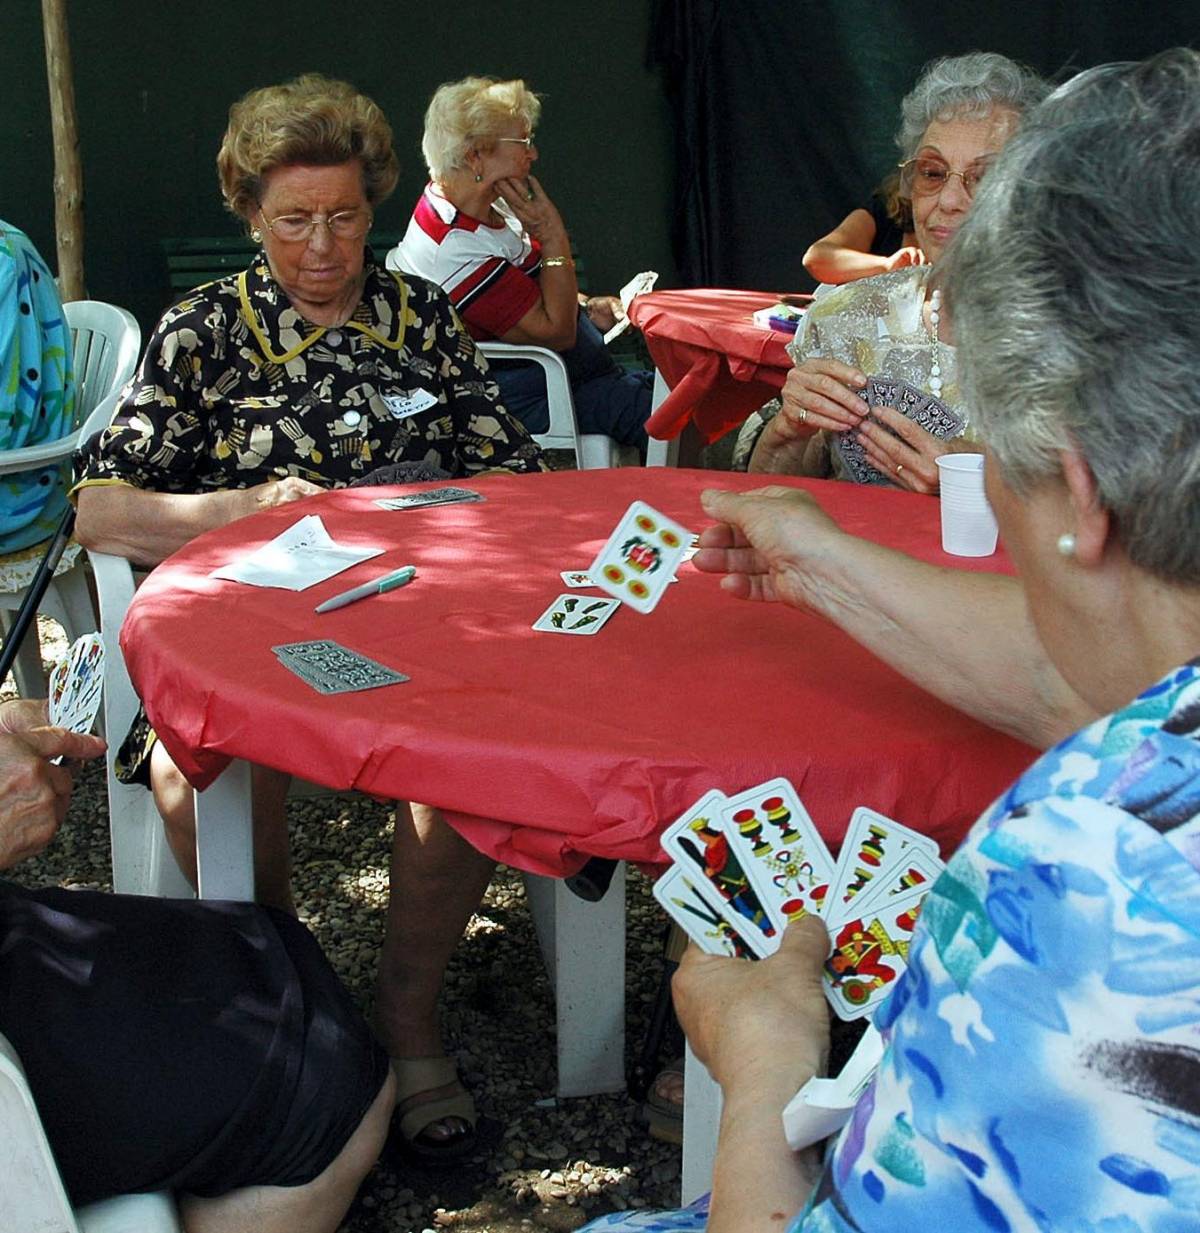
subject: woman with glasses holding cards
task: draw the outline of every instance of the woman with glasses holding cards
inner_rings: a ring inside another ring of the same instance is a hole
[[[1019,578],[942,570],[843,533],[798,489],[705,493],[704,508],[719,524],[703,533],[695,565],[722,574],[730,595],[815,608],[933,693],[1048,750],[978,821],[928,894],[911,942],[908,969],[873,1018],[885,1045],[877,1073],[826,1154],[789,1150],[779,1115],[786,1101],[823,1064],[829,1023],[821,992],[829,941],[813,918],[789,926],[778,954],[755,965],[689,953],[675,979],[682,1020],[697,1053],[724,1087],[725,1101],[708,1232],[877,1233],[914,1229],[1179,1231],[1196,1227],[1200,1172],[1200,408],[1194,381],[1200,332],[1200,53],[1178,48],[1139,64],[1110,64],[1078,75],[1037,108],[997,161],[947,261],[945,284],[958,329],[963,384],[986,441],[988,494]],[[641,1229],[703,1227],[703,1214],[642,1218]]]
[[[455,477],[546,470],[538,446],[505,408],[442,289],[420,278],[390,273],[375,262],[366,241],[375,208],[392,193],[398,174],[390,128],[379,107],[348,84],[313,74],[252,92],[233,106],[218,160],[222,194],[262,250],[247,270],[199,288],[163,316],[113,421],[88,456],[77,488],[78,536],[85,545],[150,567],[202,532],[260,510],[407,466]],[[415,821],[399,806],[393,892],[378,1001],[381,1034],[397,1066],[404,1136],[433,1152],[467,1147],[473,1109],[442,1049],[435,1010],[443,966],[485,888],[491,868],[432,811],[417,806]],[[179,866],[195,880],[194,817],[189,786],[141,716],[122,751],[124,775],[152,786]],[[255,869],[259,900],[292,911],[284,777],[258,768],[255,779]]]
[[[567,367],[581,432],[602,434],[644,451],[648,440],[643,426],[650,413],[652,374],[623,372],[606,349],[602,335],[625,313],[616,296],[580,296],[568,234],[560,213],[531,169],[539,154],[533,135],[541,111],[540,99],[519,80],[470,77],[438,87],[427,110],[422,145],[431,179],[417,204],[403,242],[388,255],[388,268],[416,273],[443,286],[474,338],[539,345],[561,353]],[[499,363],[491,369],[506,407],[535,434],[549,429],[549,414],[543,369],[523,361]]]
[[[868,483],[890,483],[924,492],[938,491],[937,455],[957,448],[978,449],[977,435],[958,387],[956,352],[934,273],[938,261],[970,211],[975,193],[993,159],[1016,129],[1022,114],[1043,97],[1046,88],[1037,75],[999,54],[974,53],[932,62],[902,105],[900,191],[911,203],[916,243],[926,262],[819,292],[791,349],[796,365],[784,385],[781,410],[764,425],[753,417],[739,441],[739,456],[748,453],[754,432],[760,432],[747,461],[749,471],[833,477]]]

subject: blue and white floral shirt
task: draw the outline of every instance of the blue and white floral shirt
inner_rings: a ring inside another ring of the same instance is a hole
[[[994,1233],[1193,1233],[1200,1228],[1200,669],[1191,664],[1173,672],[1118,713],[1092,724],[1040,758],[977,823],[929,894],[903,979],[875,1017],[888,1045],[879,1073],[831,1149],[823,1177],[789,1233],[879,1233],[933,1228]],[[643,1229],[703,1228],[703,1208],[639,1220]]]

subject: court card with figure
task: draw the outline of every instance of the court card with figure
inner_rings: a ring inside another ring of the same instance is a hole
[[[660,840],[661,846],[677,866],[687,871],[697,892],[735,928],[743,934],[748,945],[762,958],[774,952],[779,946],[780,934],[732,850],[719,824],[720,809],[727,799],[723,793],[714,788],[665,828]]]
[[[747,942],[745,936],[700,894],[691,875],[679,866],[673,865],[657,879],[653,887],[653,895],[667,913],[699,948],[707,954],[736,958],[757,958],[755,951]]]
[[[658,603],[692,543],[692,533],[644,502],[635,500],[623,515],[615,530],[587,570],[597,586],[643,615],[651,612]]]
[[[823,904],[834,868],[834,861],[790,782],[781,776],[729,798],[720,808],[719,826],[779,932],[791,921],[807,914],[823,915]]]
[[[826,998],[840,1018],[851,1021],[869,1014],[893,991],[896,982],[907,966],[910,941],[927,891],[922,888],[893,898],[873,909],[851,914],[839,924],[830,928],[831,951],[825,962],[822,980]]]
[[[102,701],[104,668],[104,648],[99,634],[91,633],[81,637],[73,643],[66,657],[57,664],[50,677],[48,692],[48,712],[50,725],[81,733],[89,733],[93,727]]]
[[[330,640],[319,640],[280,645],[272,648],[281,664],[321,693],[332,694],[367,690],[408,681],[408,676]]]
[[[598,597],[593,595],[561,594],[531,626],[535,631],[574,635],[594,635],[621,605],[619,601],[608,597]]]

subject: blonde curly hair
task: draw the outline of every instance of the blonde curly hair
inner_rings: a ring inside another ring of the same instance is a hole
[[[514,119],[518,120],[532,133],[540,116],[541,106],[539,97],[527,88],[522,79],[500,80],[484,76],[470,76],[461,80],[443,84],[436,90],[426,112],[422,148],[431,179],[437,181],[464,167],[467,154],[474,148],[492,149],[503,127]]]
[[[395,187],[400,169],[392,144],[392,131],[379,106],[348,83],[310,72],[284,84],[254,89],[231,106],[228,125],[217,159],[221,189],[227,208],[246,221],[260,202],[264,177],[277,167],[291,165],[335,166],[357,158],[362,164],[364,194],[372,208],[388,198]]]

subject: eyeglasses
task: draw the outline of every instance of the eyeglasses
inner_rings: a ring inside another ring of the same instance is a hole
[[[327,227],[332,236],[338,239],[358,239],[366,235],[373,220],[370,210],[359,208],[340,211],[327,215],[285,214],[269,220],[259,207],[260,217],[277,240],[286,243],[296,243],[309,240],[318,224]]]
[[[923,197],[935,196],[943,191],[951,178],[957,176],[968,198],[972,199],[990,167],[990,161],[980,162],[961,172],[950,169],[946,163],[938,159],[925,156],[919,156],[898,164],[901,172],[901,188],[908,191],[910,196]]]
[[[533,133],[528,136],[523,138],[509,137],[500,137],[496,139],[498,143],[512,143],[521,144],[525,146],[527,150],[534,144],[535,139]]]

